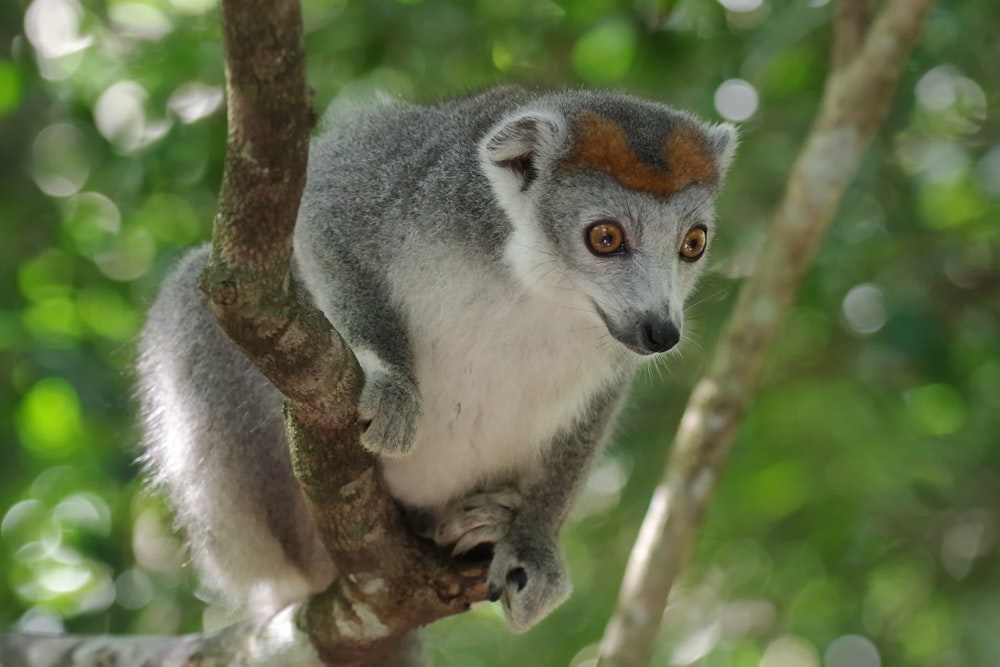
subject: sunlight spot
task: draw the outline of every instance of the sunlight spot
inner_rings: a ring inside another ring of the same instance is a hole
[[[953,577],[959,580],[968,575],[975,560],[984,556],[992,550],[996,542],[996,533],[991,515],[987,512],[979,510],[967,513],[947,529],[942,541],[940,556],[943,567]]]
[[[934,68],[925,73],[916,84],[915,92],[918,102],[926,109],[932,111],[944,111],[956,101],[957,94],[953,82],[958,75],[958,70],[952,66],[943,65]]]
[[[878,649],[868,638],[858,635],[844,635],[831,642],[824,653],[824,667],[881,667],[881,661]]]
[[[153,582],[143,570],[131,569],[118,576],[114,583],[115,587],[115,600],[119,606],[132,610],[143,608],[152,600],[154,592]]]
[[[215,0],[169,0],[170,5],[179,12],[191,15],[203,14],[215,8],[216,4]]]
[[[213,86],[199,82],[188,82],[178,87],[171,95],[167,103],[168,108],[185,124],[189,124],[206,117],[215,112],[223,103],[223,92],[221,87]]]
[[[936,119],[941,128],[953,134],[971,134],[978,131],[987,117],[988,99],[982,86],[973,79],[963,76],[959,69],[951,65],[941,65],[930,70],[923,75],[916,85],[915,94],[919,104]]]
[[[783,636],[771,642],[767,647],[758,667],[820,667],[820,661],[818,653],[813,644],[803,638],[792,636]]]
[[[47,195],[55,197],[65,197],[77,193],[85,183],[91,171],[90,153],[84,136],[75,126],[65,123],[58,123],[46,127],[38,133],[32,145],[31,162],[31,174],[38,188]]]
[[[842,304],[842,314],[847,328],[854,333],[865,335],[873,334],[881,329],[886,323],[888,319],[883,292],[877,287],[869,283],[865,283],[853,287],[844,298]]]
[[[72,0],[34,0],[25,12],[24,26],[26,35],[34,48],[42,58],[51,59],[58,58],[75,53],[87,47],[92,41],[92,37],[79,34],[83,13],[79,4]]]
[[[714,102],[717,112],[725,119],[736,122],[745,121],[754,115],[759,105],[759,96],[757,91],[749,82],[739,79],[730,79],[719,85],[715,92]]]
[[[16,539],[16,535],[28,531],[24,529],[33,528],[45,519],[46,511],[40,501],[32,499],[22,501],[15,504],[7,511],[0,523],[0,534],[6,539],[13,541],[21,541]],[[32,530],[32,535],[36,532]]]
[[[680,666],[689,665],[698,661],[709,654],[717,645],[721,637],[720,624],[716,621],[705,625],[697,629],[689,635],[680,639],[672,651],[670,660],[671,664]]]
[[[120,81],[108,87],[100,96],[93,109],[96,126],[101,134],[109,141],[127,150],[136,148],[141,140],[145,123],[144,105],[148,95],[141,85],[133,81]]]
[[[86,530],[91,533],[106,536],[110,534],[111,526],[111,512],[106,502],[100,497],[93,493],[78,493],[65,497],[54,509],[52,513],[52,519],[67,528]]]
[[[109,14],[114,27],[120,32],[131,37],[149,41],[158,41],[171,32],[173,27],[167,15],[157,7],[145,4],[132,3],[116,4],[110,5]]]
[[[729,11],[738,12],[750,12],[759,9],[763,4],[763,0],[719,0],[719,3]]]
[[[15,627],[18,632],[28,633],[49,634],[57,634],[65,631],[61,616],[50,609],[42,606],[35,606],[24,613],[16,623]]]
[[[88,568],[82,563],[66,563],[64,564],[48,564],[39,567],[37,577],[40,584],[46,589],[54,593],[69,593],[81,589],[91,581],[92,575]]]
[[[995,198],[1000,199],[1000,145],[996,145],[981,159],[977,167],[977,174],[980,182],[988,193]]]
[[[102,273],[109,278],[120,281],[129,281],[134,280],[143,275],[149,270],[155,257],[156,249],[155,242],[151,234],[147,230],[133,227],[114,237],[106,248],[93,255],[94,261]]]

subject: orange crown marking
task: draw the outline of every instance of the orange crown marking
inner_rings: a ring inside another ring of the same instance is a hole
[[[716,178],[716,168],[704,138],[687,123],[677,124],[663,142],[662,153],[669,171],[644,163],[629,146],[625,130],[618,124],[592,111],[583,111],[578,122],[576,148],[564,165],[568,168],[589,169],[605,173],[616,179],[623,187],[661,197],[665,197],[681,190],[689,184],[710,181]]]

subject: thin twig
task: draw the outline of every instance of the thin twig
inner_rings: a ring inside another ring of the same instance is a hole
[[[834,69],[841,68],[857,55],[862,46],[870,24],[872,15],[871,0],[840,0],[837,4],[833,30],[833,42],[831,52],[831,62]]]
[[[889,0],[852,57],[831,72],[817,119],[791,172],[784,197],[774,219],[767,243],[743,289],[707,372],[694,389],[681,421],[670,457],[639,534],[629,562],[616,609],[602,640],[600,667],[646,667],[650,663],[670,589],[690,555],[697,533],[740,421],[757,389],[768,353],[779,332],[809,262],[888,107],[904,61],[915,42],[931,0]],[[836,29],[853,31],[851,37],[839,36],[840,43],[849,43],[860,23],[838,19]]]

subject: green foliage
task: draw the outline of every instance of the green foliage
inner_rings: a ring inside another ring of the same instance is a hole
[[[1000,649],[1000,545],[1000,299],[1000,135],[994,110],[1000,103],[1000,44],[995,35],[1000,6],[990,0],[940,0],[908,68],[890,116],[813,267],[773,359],[764,389],[744,426],[690,568],[671,600],[657,664],[865,667],[878,664],[962,667],[994,664]],[[0,625],[91,632],[174,632],[198,629],[204,614],[177,537],[158,498],[142,490],[130,390],[134,338],[158,280],[183,247],[208,239],[224,151],[223,76],[217,14],[210,0],[16,1],[0,7],[0,141],[0,215]],[[310,79],[320,108],[343,88],[376,89],[427,101],[498,81],[621,87],[687,107],[708,117],[742,118],[744,141],[720,210],[711,277],[690,309],[695,320],[683,351],[644,375],[618,429],[617,444],[592,478],[564,540],[577,590],[571,602],[525,636],[511,637],[492,605],[440,623],[432,631],[436,665],[588,665],[613,604],[623,567],[689,388],[712,352],[715,336],[756,247],[769,242],[764,226],[817,105],[827,65],[831,8],[826,2],[558,0],[375,0],[305,0]]]

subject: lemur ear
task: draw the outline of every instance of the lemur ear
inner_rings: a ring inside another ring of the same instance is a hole
[[[724,123],[710,126],[705,131],[720,180],[724,178],[733,159],[739,142],[739,133],[737,127],[729,123]]]
[[[519,179],[521,190],[526,190],[537,177],[539,172],[540,162],[556,154],[566,135],[564,118],[553,113],[541,111],[527,111],[505,118],[487,133],[481,144],[481,155],[490,163],[507,170]]]

